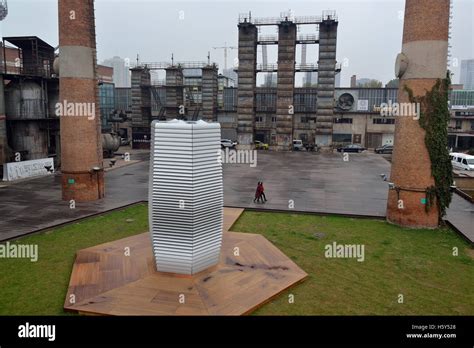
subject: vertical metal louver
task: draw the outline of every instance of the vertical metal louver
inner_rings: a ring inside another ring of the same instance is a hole
[[[151,129],[151,157],[149,191],[149,221],[153,250],[158,271],[185,274],[194,274],[216,264],[219,258],[222,236],[223,212],[223,199],[222,166],[219,158],[221,133],[219,123],[193,122],[174,120],[166,122],[153,121]]]

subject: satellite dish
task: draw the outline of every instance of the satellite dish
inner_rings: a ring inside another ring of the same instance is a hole
[[[8,8],[7,1],[5,0],[0,0],[0,21],[4,20],[8,14]]]

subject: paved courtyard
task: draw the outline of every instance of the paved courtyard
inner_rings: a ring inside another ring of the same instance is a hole
[[[369,152],[349,155],[349,160],[345,163],[341,154],[324,154],[301,152],[281,153],[258,151],[257,166],[253,168],[248,164],[224,164],[224,201],[226,206],[346,214],[383,217],[385,214],[388,184],[381,179],[380,174],[390,174],[390,163],[381,156]],[[98,202],[77,204],[75,210],[69,209],[69,203],[61,201],[60,176],[50,176],[8,185],[0,189],[0,240],[4,240],[69,221],[147,199],[148,171],[149,167],[147,155],[142,153],[139,158],[140,162],[106,172],[106,198]],[[474,241],[474,212],[473,205],[454,194],[452,206],[447,216],[456,227],[469,235],[470,241]],[[264,204],[253,203],[257,181],[263,181],[268,202]]]

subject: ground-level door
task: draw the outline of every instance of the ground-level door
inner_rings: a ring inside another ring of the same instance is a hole
[[[367,133],[366,147],[369,148],[376,148],[381,146],[382,144],[382,134],[380,133]]]
[[[255,134],[255,140],[260,141],[267,144],[271,143],[270,131],[256,131]]]

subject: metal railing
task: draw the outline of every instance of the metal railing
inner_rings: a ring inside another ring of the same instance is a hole
[[[258,64],[257,67],[257,72],[274,72],[278,71],[278,64]]]
[[[290,21],[296,24],[319,24],[327,20],[333,20],[337,22],[338,18],[335,11],[323,11],[322,16],[299,16],[297,17],[290,15],[281,14],[280,17],[267,17],[253,18],[249,13],[239,14],[238,23],[241,24],[247,23],[255,25],[277,25],[285,21]]]
[[[305,64],[299,63],[298,62],[295,66],[295,70],[299,72],[314,72],[318,71],[318,64],[304,63]]]
[[[299,43],[315,43],[319,41],[319,34],[303,34],[305,35],[300,35],[296,38],[296,42]],[[278,35],[260,35],[257,40],[258,44],[274,44],[278,43],[279,38]]]
[[[299,63],[295,63],[295,71],[298,72],[317,72],[319,69],[318,64],[314,63],[309,63],[303,64]],[[274,64],[257,64],[256,68],[256,72],[277,72],[278,70],[278,63]],[[335,70],[336,72],[340,72],[342,68],[341,69],[342,65],[341,63],[336,63],[335,66]],[[234,71],[238,72],[239,65],[238,67],[238,65],[234,67]]]
[[[209,64],[203,61],[184,61],[180,62],[141,62],[132,66],[132,68],[147,68],[151,70],[155,70],[171,68],[173,67],[185,69],[201,69],[210,65],[212,65],[218,68],[218,63],[213,63]]]
[[[315,42],[319,41],[319,33],[317,34],[308,34],[300,35],[297,37],[297,41],[298,43]]]

